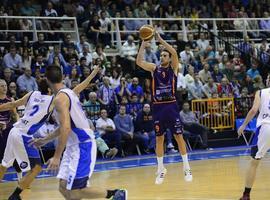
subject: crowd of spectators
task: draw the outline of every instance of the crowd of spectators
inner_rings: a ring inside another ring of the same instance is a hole
[[[95,64],[101,67],[97,76],[89,86],[80,96],[80,100],[85,107],[85,111],[102,138],[121,153],[122,148],[121,139],[130,144],[141,144],[143,150],[147,152],[154,147],[154,136],[150,112],[151,96],[151,74],[137,67],[135,62],[138,46],[135,42],[137,35],[129,32],[137,29],[147,22],[142,20],[124,21],[120,23],[121,29],[126,31],[122,36],[124,40],[121,51],[121,56],[108,57],[103,49],[112,46],[110,30],[115,26],[109,17],[170,17],[174,18],[183,17],[199,18],[212,17],[266,17],[270,6],[263,6],[266,0],[257,5],[255,1],[223,1],[213,0],[208,3],[202,1],[170,1],[166,0],[160,1],[151,0],[142,2],[137,0],[99,1],[89,1],[53,0],[47,3],[27,0],[22,5],[20,1],[5,1],[0,10],[0,15],[19,15],[30,16],[34,15],[51,16],[77,16],[79,26],[85,27],[85,31],[80,33],[80,42],[74,44],[71,34],[49,33],[39,33],[37,40],[32,43],[33,37],[28,33],[0,33],[0,39],[10,41],[0,45],[0,77],[5,80],[8,86],[8,95],[16,100],[31,90],[37,90],[40,82],[44,76],[46,66],[53,64],[58,65],[62,69],[64,76],[63,81],[67,87],[73,88],[87,77]],[[206,32],[188,33],[188,40],[184,41],[182,34],[160,34],[164,37],[174,37],[178,40],[174,44],[180,59],[177,86],[177,99],[180,106],[188,100],[208,98],[227,97],[244,98],[253,96],[255,91],[270,86],[270,78],[268,66],[270,61],[269,46],[265,38],[257,46],[250,42],[249,36],[245,36],[243,42],[237,44],[239,52],[232,55],[223,48],[215,49],[213,42]],[[0,30],[30,30],[33,25],[31,20],[0,19]],[[146,47],[145,54],[145,60],[159,65],[159,56],[163,46],[158,44],[154,45],[149,43]],[[61,27],[61,23],[56,20],[52,22],[41,22],[37,26],[38,30],[46,27],[52,30]],[[156,26],[158,30],[175,29],[181,28],[179,24],[159,22]],[[262,29],[268,29],[268,20],[262,20],[257,25]],[[52,44],[46,43],[46,39],[50,41],[57,40],[62,42]],[[251,37],[260,37],[255,31]],[[112,119],[107,125],[107,115]],[[109,132],[114,132],[116,136],[112,138]],[[190,23],[188,27],[192,30],[194,24]],[[204,145],[206,147],[205,135],[203,135]],[[259,59],[251,59],[255,54]],[[242,25],[238,23],[233,24],[237,27]],[[15,43],[16,39],[22,42]],[[130,149],[133,145],[127,145]],[[263,37],[267,36],[267,31]]]

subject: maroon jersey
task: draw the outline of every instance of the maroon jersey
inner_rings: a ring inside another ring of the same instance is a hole
[[[4,122],[8,125],[11,121],[11,111],[2,111],[4,112],[0,112],[0,121],[3,122]],[[0,105],[6,103],[11,102],[11,98],[7,97],[3,98],[5,99],[0,99]]]

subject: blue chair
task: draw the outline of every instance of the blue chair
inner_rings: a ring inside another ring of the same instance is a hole
[[[250,139],[248,141],[245,135],[243,135],[243,137],[247,146],[249,146],[252,140],[257,128],[256,127],[257,119],[255,118],[253,119],[252,119],[246,127],[245,131],[247,131],[251,133]],[[236,129],[238,130],[241,125],[243,124],[244,120],[245,119],[236,119]]]

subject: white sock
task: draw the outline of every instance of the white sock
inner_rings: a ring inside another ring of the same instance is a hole
[[[158,167],[158,171],[162,170],[164,168],[163,161],[163,157],[157,157]]]
[[[183,164],[183,168],[184,170],[189,169],[190,169],[189,162],[188,163],[188,158],[187,154],[183,155],[180,156],[182,156]]]

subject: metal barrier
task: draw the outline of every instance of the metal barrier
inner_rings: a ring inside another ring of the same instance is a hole
[[[192,110],[197,116],[199,120],[200,124],[201,124],[209,128],[216,129],[216,130],[225,129],[234,129],[235,124],[234,121],[235,116],[234,115],[234,99],[232,98],[219,98],[215,99],[208,99],[196,100],[192,100]]]
[[[5,30],[0,30],[0,35],[3,35],[4,39],[1,39],[0,43],[4,44],[9,42],[7,38],[9,34],[13,34],[17,36],[17,39],[25,33],[29,34],[32,38],[33,41],[37,41],[38,35],[38,33],[54,33],[52,34],[61,33],[69,33],[73,36],[72,37],[75,42],[79,42],[79,31],[78,29],[76,17],[46,17],[26,16],[1,16],[1,20],[7,21],[6,22],[7,26]],[[31,29],[29,30],[11,30],[8,26],[9,22],[19,23],[17,22],[20,20],[24,20],[22,19],[30,20],[32,24]],[[62,25],[58,27],[60,28],[52,27],[50,29],[50,24],[56,22],[57,22]],[[59,41],[52,41],[46,40],[46,43],[59,43]],[[21,40],[19,40],[15,42],[21,42]]]
[[[141,25],[145,24],[149,24],[154,26],[157,25],[159,26],[165,21],[172,25],[173,25],[174,29],[168,30],[161,30],[165,35],[182,34],[184,41],[187,41],[189,33],[198,33],[200,28],[198,25],[201,24],[211,30],[217,36],[221,34],[228,33],[235,33],[242,36],[256,33],[254,38],[250,40],[255,41],[261,40],[261,34],[265,35],[266,37],[270,34],[269,30],[253,29],[250,24],[258,23],[258,27],[261,20],[269,20],[269,18],[196,18],[198,19],[190,18],[183,18],[177,17],[179,18],[111,18],[114,27],[111,32],[112,36],[112,44],[116,45],[119,50],[120,50],[124,41],[122,36],[129,34],[137,34],[139,29]],[[136,22],[137,26],[134,30],[124,30],[119,24],[125,24],[126,21],[131,21]],[[176,38],[170,38],[172,39],[167,39],[167,41],[176,42]],[[216,38],[215,44],[219,44],[218,38]],[[235,45],[241,41],[232,41]],[[234,23],[239,24],[243,26],[235,26]],[[218,48],[216,45],[216,49]]]

